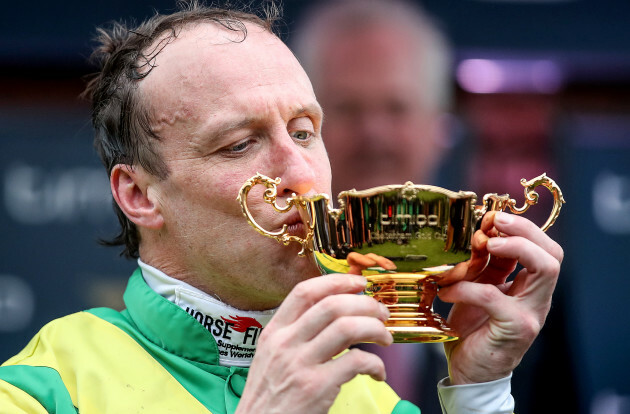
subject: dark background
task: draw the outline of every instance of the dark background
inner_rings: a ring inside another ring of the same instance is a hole
[[[554,308],[544,331],[521,370],[527,371],[532,361],[539,367],[536,382],[544,381],[546,398],[563,401],[581,413],[607,414],[630,413],[630,359],[629,276],[625,266],[630,246],[630,2],[625,0],[523,1],[426,0],[422,3],[441,23],[455,47],[455,103],[452,116],[460,160],[447,168],[464,189],[479,193],[507,192],[519,198],[518,180],[546,171],[562,186],[567,203],[551,234],[565,246],[566,258]],[[91,70],[87,62],[96,26],[118,19],[141,21],[155,10],[173,11],[175,1],[76,1],[53,2],[36,0],[28,2],[3,2],[0,8],[0,230],[0,361],[17,352],[44,323],[62,315],[93,306],[122,307],[120,294],[135,263],[118,258],[115,250],[97,246],[98,237],[110,237],[118,226],[111,210],[107,178],[93,150],[88,104],[77,98],[83,87],[82,77]],[[485,93],[476,93],[458,75],[470,58],[502,64],[511,83]],[[283,33],[286,41],[308,1],[286,0]],[[539,62],[552,65],[545,76],[555,82],[552,89],[539,90],[528,75]],[[516,371],[514,388],[533,388],[535,384],[519,381]],[[576,390],[565,389],[563,384],[575,384]]]

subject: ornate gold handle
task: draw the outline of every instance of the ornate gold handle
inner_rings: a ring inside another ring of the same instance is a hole
[[[253,217],[247,205],[247,197],[252,187],[259,184],[265,185],[266,189],[263,195],[263,200],[273,206],[274,210],[280,213],[287,213],[294,206],[305,207],[305,201],[298,199],[294,193],[292,197],[287,199],[286,206],[282,207],[276,203],[277,193],[277,185],[282,181],[279,177],[274,180],[262,174],[258,173],[246,181],[241,188],[237,199],[241,205],[242,211],[251,226],[261,234],[276,240],[284,245],[288,245],[291,242],[296,242],[301,244],[302,248],[298,255],[303,256],[311,250],[311,243],[313,235],[313,228],[309,229],[306,238],[291,235],[287,232],[288,227],[285,223],[282,229],[276,232],[268,231],[258,224]]]
[[[561,190],[554,181],[544,173],[530,180],[521,179],[521,184],[525,187],[524,191],[525,197],[525,204],[521,207],[516,207],[516,201],[507,195],[499,195],[495,193],[487,194],[483,197],[484,207],[483,212],[494,210],[501,211],[508,207],[513,212],[517,214],[521,214],[528,210],[530,206],[537,204],[540,195],[535,190],[535,188],[542,185],[548,189],[552,194],[554,198],[554,204],[550,215],[547,221],[541,228],[544,232],[553,225],[559,214],[563,203],[565,203]]]

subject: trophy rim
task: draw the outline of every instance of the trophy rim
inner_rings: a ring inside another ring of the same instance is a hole
[[[361,190],[353,189],[341,191],[337,197],[340,201],[345,196],[359,197],[372,196],[382,193],[392,191],[426,191],[439,193],[451,198],[457,199],[470,198],[477,198],[477,194],[475,192],[462,190],[456,191],[433,185],[419,184],[415,184],[408,180],[405,184],[396,184],[384,185]]]
[[[337,201],[344,204],[342,201],[344,197],[368,197],[377,195],[385,192],[398,191],[402,193],[406,191],[411,192],[427,191],[441,194],[453,199],[463,199],[468,198],[477,200],[477,195],[475,192],[462,190],[456,191],[433,185],[417,184],[409,181],[404,184],[394,184],[378,186],[362,190],[353,189],[341,191],[337,196]],[[294,195],[292,198],[300,201],[313,202],[324,199],[330,202],[331,196],[325,193],[318,193],[310,195]]]

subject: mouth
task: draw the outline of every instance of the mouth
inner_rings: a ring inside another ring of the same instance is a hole
[[[306,228],[304,224],[299,215],[299,214],[295,213],[290,215],[287,220],[285,220],[278,230],[281,230],[286,225],[286,233],[293,236],[304,237],[306,236]]]

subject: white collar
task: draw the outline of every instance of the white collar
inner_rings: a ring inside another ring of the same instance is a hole
[[[264,311],[248,311],[237,309],[226,304],[198,289],[178,279],[171,277],[138,259],[138,263],[142,271],[143,278],[151,289],[186,311],[207,329],[213,336],[218,346],[220,365],[246,367],[250,366],[253,358],[260,333],[275,313],[276,309]]]

